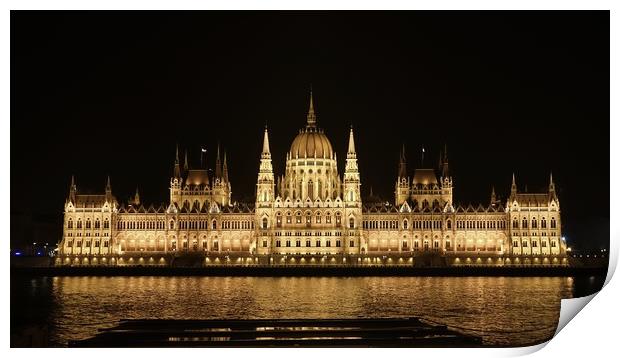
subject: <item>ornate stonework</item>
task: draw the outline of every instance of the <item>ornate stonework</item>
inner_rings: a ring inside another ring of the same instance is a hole
[[[189,168],[186,152],[183,168],[177,151],[173,176],[170,181],[170,201],[167,205],[145,207],[137,194],[128,204],[120,204],[113,195],[109,177],[103,195],[80,195],[73,179],[65,206],[64,228],[56,263],[60,265],[168,265],[181,256],[200,256],[204,265],[230,264],[245,265],[309,265],[316,264],[377,265],[411,265],[428,260],[446,265],[566,265],[566,243],[562,240],[560,206],[552,177],[547,193],[518,193],[514,175],[510,197],[504,202],[498,201],[493,189],[490,204],[464,207],[453,204],[453,179],[449,169],[447,148],[441,153],[438,168],[417,168],[412,178],[408,175],[404,147],[400,160],[394,203],[362,201],[360,176],[353,127],[349,133],[344,176],[338,172],[337,156],[326,134],[318,126],[311,93],[306,126],[300,130],[286,156],[285,174],[276,178],[273,171],[268,129],[265,129],[254,203],[233,203],[231,199],[232,187],[229,180],[226,153],[221,163],[219,146],[215,172],[212,177],[205,168]]]

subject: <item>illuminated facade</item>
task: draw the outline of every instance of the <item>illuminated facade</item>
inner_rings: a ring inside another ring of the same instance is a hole
[[[73,179],[65,208],[63,235],[56,263],[60,265],[170,265],[189,257],[199,258],[201,265],[235,264],[244,265],[326,265],[330,264],[347,265],[566,265],[566,247],[561,231],[560,206],[552,177],[547,193],[519,193],[514,176],[510,197],[501,203],[492,192],[489,204],[463,207],[453,203],[453,184],[446,150],[442,153],[438,169],[417,168],[412,178],[408,174],[404,149],[401,154],[394,203],[363,202],[353,127],[349,133],[344,173],[339,173],[337,157],[327,136],[318,126],[311,94],[306,126],[300,130],[286,156],[285,174],[274,176],[268,132],[265,128],[254,204],[232,202],[226,155],[221,163],[219,149],[213,176],[205,168],[189,169],[186,153],[183,168],[180,163],[178,149],[170,185],[170,203],[158,207],[142,205],[138,194],[127,204],[120,204],[113,195],[109,177],[104,195],[80,195]]]

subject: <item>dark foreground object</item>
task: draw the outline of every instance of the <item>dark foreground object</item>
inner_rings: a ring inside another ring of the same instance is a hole
[[[482,340],[478,337],[461,334],[444,326],[426,324],[415,318],[399,318],[395,319],[333,319],[321,320],[297,319],[281,320],[122,320],[116,328],[102,330],[97,336],[90,339],[69,343],[69,347],[90,348],[122,348],[143,347],[147,348],[174,347],[469,347],[482,345]]]
[[[537,267],[533,266],[511,267],[497,267],[471,266],[427,268],[405,267],[390,267],[380,266],[374,267],[296,266],[257,266],[253,267],[233,266],[216,266],[196,268],[190,267],[143,267],[139,266],[125,267],[11,267],[11,275],[44,276],[350,276],[484,276],[541,277],[607,276],[607,267]]]

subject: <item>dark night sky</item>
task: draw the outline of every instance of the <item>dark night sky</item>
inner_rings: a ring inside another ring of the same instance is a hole
[[[234,200],[253,200],[263,128],[268,122],[276,174],[282,173],[286,152],[299,128],[304,126],[309,86],[313,85],[319,124],[326,131],[339,155],[339,164],[343,168],[349,124],[354,124],[364,193],[370,189],[392,202],[399,148],[406,143],[410,172],[418,164],[422,144],[429,150],[429,164],[436,165],[439,149],[447,142],[455,185],[456,203],[488,203],[492,184],[503,198],[508,194],[513,170],[521,190],[546,190],[551,170],[559,188],[568,245],[598,247],[609,241],[609,12],[333,12],[329,13],[215,12],[11,12],[11,243],[29,240],[31,227],[42,227],[53,243],[60,237],[62,213],[71,175],[75,173],[79,190],[102,191],[109,172],[116,197],[125,201],[138,185],[146,203],[166,202],[176,143],[190,150],[190,160],[197,164],[201,145],[209,146],[209,164],[213,164],[218,139],[228,152]]]

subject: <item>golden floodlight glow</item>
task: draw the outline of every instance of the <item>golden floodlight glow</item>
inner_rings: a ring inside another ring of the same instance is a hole
[[[64,210],[63,236],[58,245],[57,265],[100,263],[123,254],[149,253],[155,257],[194,256],[216,264],[310,262],[327,262],[352,266],[356,263],[383,265],[416,261],[413,257],[437,255],[450,264],[473,263],[501,264],[514,262],[537,263],[546,255],[555,263],[566,263],[565,254],[571,252],[563,235],[559,201],[552,175],[547,189],[536,193],[520,191],[514,174],[508,198],[499,200],[492,189],[490,204],[457,205],[453,193],[454,188],[446,148],[439,154],[439,166],[420,167],[408,173],[404,145],[398,165],[398,175],[388,180],[396,185],[393,200],[364,201],[361,189],[362,185],[353,127],[348,132],[348,144],[343,163],[337,160],[338,156],[328,136],[319,126],[311,95],[305,124],[292,141],[281,173],[275,173],[267,128],[256,135],[262,137],[262,151],[254,157],[259,161],[254,200],[250,202],[233,202],[226,150],[221,157],[219,145],[213,173],[203,167],[205,148],[201,148],[201,167],[190,167],[187,157],[183,164],[177,150],[173,174],[169,183],[169,200],[158,208],[141,203],[138,191],[127,203],[119,202],[113,194],[109,178],[103,193],[83,196],[72,178]],[[289,257],[283,255],[300,255],[304,245],[307,258]],[[544,229],[538,239],[538,228]],[[151,262],[158,260],[146,257]]]

